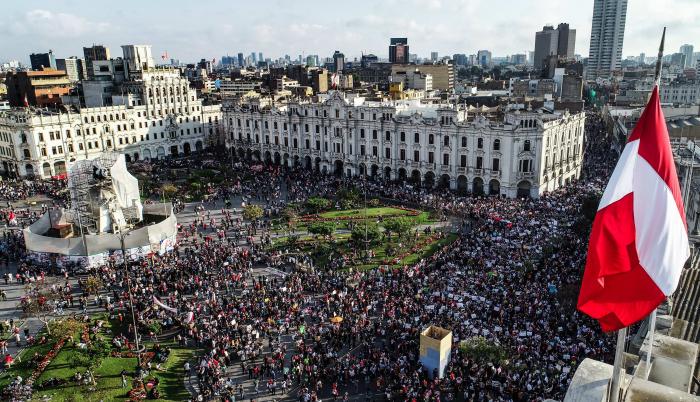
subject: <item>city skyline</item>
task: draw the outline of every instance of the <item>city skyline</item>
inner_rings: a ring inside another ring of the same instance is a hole
[[[0,22],[4,45],[0,50],[0,61],[16,59],[26,64],[31,53],[53,50],[57,57],[81,56],[82,47],[98,43],[115,49],[124,44],[148,43],[153,45],[155,59],[161,61],[160,55],[167,51],[168,57],[188,62],[242,53],[259,52],[270,58],[316,54],[323,58],[332,56],[334,50],[341,50],[350,61],[364,52],[387,58],[389,37],[403,36],[408,38],[412,53],[428,58],[434,50],[441,56],[457,53],[474,54],[480,49],[488,49],[496,56],[527,53],[534,49],[535,32],[545,26],[565,22],[578,31],[575,53],[588,56],[593,2],[565,2],[552,4],[506,1],[505,9],[513,11],[492,15],[490,3],[480,0],[433,1],[391,0],[380,3],[361,2],[351,9],[336,12],[312,6],[321,4],[310,0],[297,3],[292,7],[286,2],[274,0],[253,4],[231,4],[215,0],[204,10],[197,4],[181,3],[169,8],[174,3],[157,1],[142,3],[126,0],[120,8],[108,13],[84,0],[67,0],[48,3],[36,1],[7,4]],[[668,26],[667,53],[676,52],[682,45],[700,37],[700,3],[689,0],[669,0],[662,6],[651,0],[637,0],[629,2],[623,56],[654,53],[663,25]],[[684,8],[684,13],[673,12]]]

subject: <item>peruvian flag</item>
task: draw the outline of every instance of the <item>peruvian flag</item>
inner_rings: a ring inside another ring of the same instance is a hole
[[[614,331],[630,325],[650,314],[664,299],[675,291],[685,262],[690,254],[684,208],[665,121],[660,105],[657,86],[630,136],[601,199],[591,233],[585,270],[578,302],[578,309],[599,321],[603,331]]]

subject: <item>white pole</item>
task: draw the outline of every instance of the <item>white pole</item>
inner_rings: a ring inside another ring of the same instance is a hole
[[[649,346],[648,351],[646,356],[647,376],[648,377],[650,373],[651,367],[651,356],[653,348],[655,331],[656,327],[656,323],[657,309],[654,309],[649,317]]]
[[[617,345],[612,376],[609,397],[607,402],[619,402],[621,383],[621,377],[624,372],[623,370],[623,356],[625,349],[625,344],[627,332],[627,327],[618,330],[618,334]]]

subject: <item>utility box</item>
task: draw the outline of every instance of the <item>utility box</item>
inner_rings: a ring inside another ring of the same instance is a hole
[[[436,326],[430,326],[420,333],[420,361],[422,365],[427,371],[431,379],[432,377],[436,368],[438,378],[442,378],[446,367],[450,361],[452,341],[452,331]]]

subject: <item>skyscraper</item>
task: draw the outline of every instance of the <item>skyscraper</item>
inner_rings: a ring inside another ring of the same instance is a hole
[[[240,53],[237,54],[238,61],[238,65],[239,67],[243,67],[245,66],[245,62],[243,53],[238,52]]]
[[[258,52],[258,62],[260,62],[264,61],[263,54],[262,52]]]
[[[685,68],[690,68],[694,67],[695,61],[694,59],[693,61],[693,52],[694,48],[693,45],[688,44],[684,44],[684,45],[680,47],[680,53],[683,53],[685,56]]]
[[[438,58],[438,52],[431,52],[431,61],[433,62],[437,62]]]
[[[395,64],[407,64],[409,61],[409,49],[408,42],[407,38],[390,38],[389,55],[389,59],[390,63]]]
[[[545,66],[547,57],[553,55],[563,59],[574,59],[576,30],[570,29],[567,23],[560,23],[555,30],[552,26],[545,26],[542,31],[536,32],[534,59],[534,66],[539,69]]]
[[[344,54],[336,50],[333,55],[333,63],[335,72],[342,72],[344,69],[344,65],[345,63],[344,58]]]
[[[102,60],[110,60],[110,53],[109,48],[102,45],[94,45],[90,47],[83,47],[84,58],[85,62],[85,68],[87,75],[87,79],[91,80],[94,79],[93,61]]]
[[[589,57],[586,72],[587,80],[594,80],[599,77],[610,78],[613,72],[621,69],[621,62],[628,0],[594,0]]]

